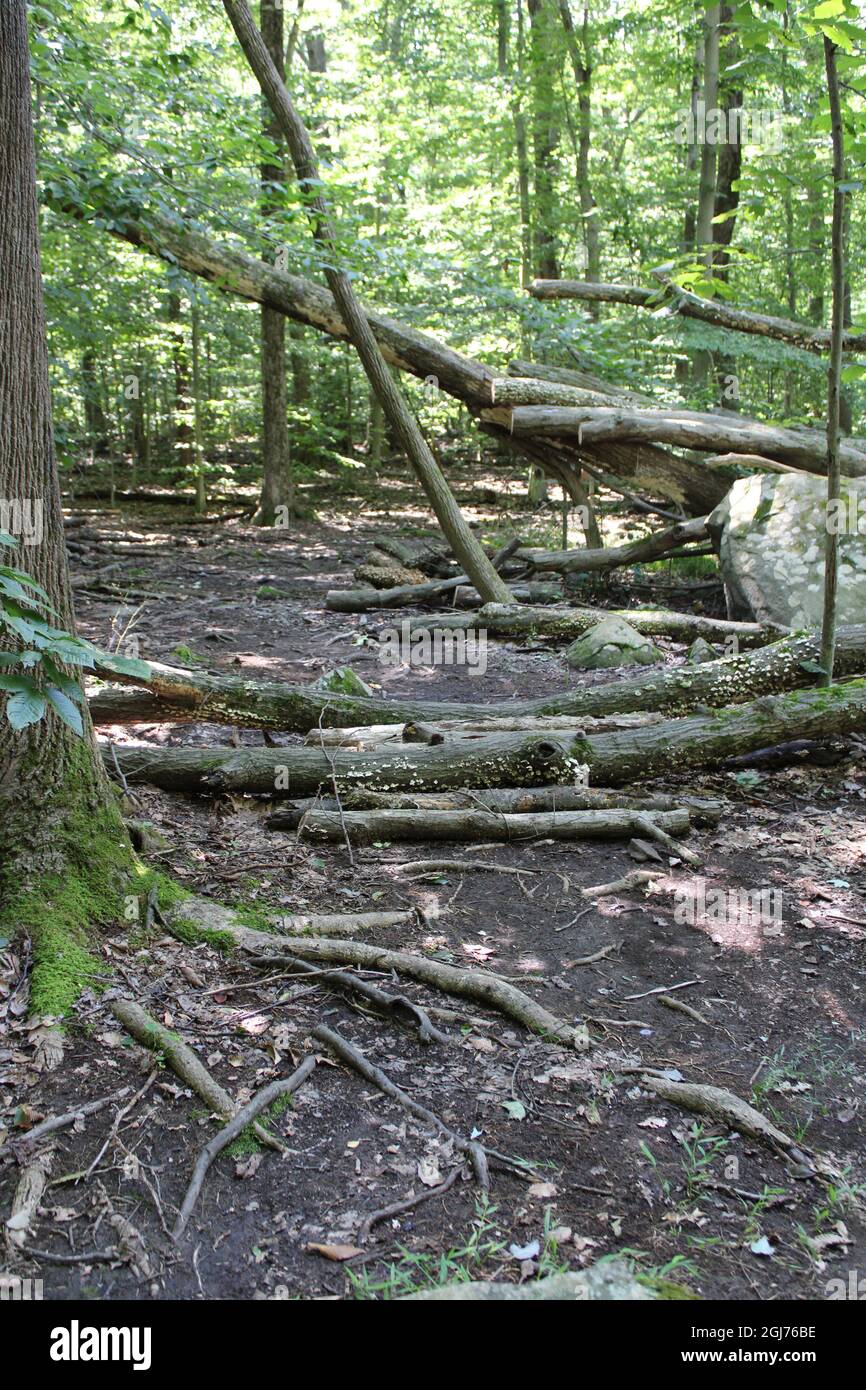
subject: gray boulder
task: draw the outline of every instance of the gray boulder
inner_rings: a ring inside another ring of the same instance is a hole
[[[644,635],[638,632],[620,617],[612,616],[602,620],[579,637],[566,649],[566,661],[574,668],[588,670],[635,664],[654,664],[664,660],[664,654]]]
[[[825,478],[797,473],[754,475],[738,480],[710,516],[708,525],[719,552],[720,565],[733,615],[778,623],[793,628],[819,628],[822,616],[826,524],[834,525],[839,536],[838,622],[861,623],[866,612],[866,479],[842,479],[842,505],[827,515]]]

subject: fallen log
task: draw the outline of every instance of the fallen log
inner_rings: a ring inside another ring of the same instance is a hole
[[[598,549],[548,551],[521,547],[517,552],[517,557],[527,561],[537,570],[553,570],[564,573],[601,573],[612,569],[655,560],[684,545],[705,539],[709,535],[705,518],[696,518],[650,534],[637,540],[621,545]]]
[[[826,472],[826,442],[822,453],[820,432],[789,429],[751,420],[734,421],[729,414],[710,415],[677,408],[655,409],[614,406],[526,406],[481,411],[481,418],[511,429],[514,435],[566,437],[577,435],[582,445],[625,440],[719,452],[756,453],[819,475]],[[848,440],[840,444],[840,460],[847,477],[866,476],[866,453]]]
[[[637,711],[683,712],[704,705],[717,707],[812,684],[820,654],[820,641],[808,635],[787,638],[752,652],[695,667],[685,665],[627,681],[615,681],[524,701],[507,701],[482,704],[348,696],[275,682],[255,682],[232,676],[217,676],[151,664],[148,677],[104,672],[112,678],[148,688],[142,690],[98,691],[89,700],[96,724],[178,721],[201,721],[306,733],[312,726],[340,727],[379,722],[435,721],[440,718],[469,719],[557,714],[599,716]],[[834,674],[837,679],[866,672],[866,625],[842,627],[838,635]],[[145,762],[155,751],[137,750]],[[163,750],[183,757],[185,750]]]
[[[636,713],[599,719],[573,716],[507,717],[473,720],[437,719],[435,725],[413,720],[404,724],[360,726],[340,729],[311,729],[305,737],[304,744],[321,747],[339,747],[374,748],[386,743],[393,745],[408,743],[440,744],[482,737],[492,733],[568,734],[605,731],[612,728],[629,727],[659,721],[663,716],[656,713]]]
[[[528,634],[571,641],[605,618],[614,615],[623,619],[643,635],[669,637],[686,643],[701,637],[709,641],[723,642],[733,637],[744,647],[763,646],[784,635],[785,629],[770,623],[741,622],[663,609],[626,609],[606,610],[591,608],[534,607],[527,605],[486,604],[473,615],[473,624],[497,635],[513,635]],[[412,619],[410,630],[423,626],[419,619]]]
[[[433,811],[425,810],[332,811],[311,810],[303,816],[298,827],[298,838],[336,842],[348,838],[351,843],[363,845],[379,841],[417,842],[440,841],[523,841],[545,838],[557,840],[620,839],[643,833],[650,824],[665,835],[686,834],[690,827],[689,813],[686,809],[658,812],[639,812],[622,809],[520,814],[478,810]]]
[[[664,271],[657,272],[663,287],[654,289],[568,280],[536,279],[528,290],[533,297],[540,300],[579,299],[583,301],[615,303],[657,311],[661,307],[671,308],[685,317],[701,320],[721,328],[775,339],[812,352],[830,351],[830,331],[779,317],[737,309],[718,300],[708,300],[671,284]],[[843,351],[858,352],[866,350],[866,333],[846,331],[843,335]]]
[[[461,573],[452,577],[419,584],[407,584],[378,589],[368,587],[357,590],[330,590],[326,597],[326,607],[334,611],[357,612],[383,607],[419,604],[471,583],[467,574]],[[492,567],[498,574],[506,562],[520,547],[520,537],[513,537],[491,559]]]
[[[430,811],[483,810],[516,814],[565,811],[624,809],[639,811],[670,811],[682,808],[688,811],[692,823],[698,826],[715,825],[729,807],[729,802],[719,799],[697,797],[692,795],[634,794],[609,789],[556,785],[536,788],[491,788],[471,791],[398,793],[359,789],[348,792],[340,798],[344,811],[367,810],[417,810]],[[317,797],[289,802],[268,816],[264,823],[267,830],[295,830],[306,812],[313,810],[336,811],[338,807],[335,797]]]
[[[149,207],[145,218],[134,217],[128,207],[112,206],[111,189],[97,189],[98,206],[94,211],[111,234],[215,285],[225,292],[262,304],[290,318],[339,339],[348,339],[347,329],[329,291],[210,237],[200,227]],[[434,338],[366,307],[363,312],[387,362],[420,378],[435,378],[440,389],[474,409],[492,404],[494,374],[482,364],[448,348]],[[636,485],[687,507],[692,513],[707,514],[721,499],[727,489],[721,481],[689,461],[650,446],[608,445],[603,450],[587,449],[599,466],[635,479]],[[53,206],[78,219],[86,217],[79,188],[71,199],[52,195]]]
[[[568,740],[517,734],[493,734],[472,743],[450,745],[401,744],[398,748],[383,747],[365,751],[303,747],[257,748],[136,747],[115,745],[101,748],[109,773],[116,767],[128,782],[147,782],[167,789],[204,792],[252,791],[269,796],[311,795],[321,788],[332,790],[335,779],[341,789],[361,785],[384,790],[544,784],[559,781],[574,781],[578,771],[569,753]]]
[[[114,764],[128,781],[142,781],[171,790],[248,793],[279,797],[364,786],[379,791],[414,791],[522,785],[536,786],[591,780],[612,787],[673,772],[717,766],[732,756],[796,738],[818,738],[866,730],[866,683],[861,680],[820,689],[764,696],[749,703],[627,730],[585,736],[536,738],[521,734],[493,734],[474,743],[432,746],[408,744],[395,751],[384,748],[365,752],[289,747],[263,749],[119,747],[101,749],[110,772]],[[688,674],[696,679],[709,668],[700,666]],[[724,663],[709,663],[712,673]]]

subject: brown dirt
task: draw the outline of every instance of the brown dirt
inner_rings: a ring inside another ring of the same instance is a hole
[[[863,937],[866,930],[866,789],[862,744],[849,740],[831,765],[706,778],[688,790],[730,796],[734,808],[718,827],[693,834],[708,887],[781,890],[784,921],[767,929],[729,912],[724,923],[678,923],[670,890],[602,900],[586,912],[578,889],[619,877],[634,865],[624,844],[471,847],[470,855],[528,870],[525,876],[450,872],[418,885],[403,882],[392,866],[411,857],[463,857],[464,846],[377,846],[357,852],[353,869],[342,846],[310,847],[262,829],[263,805],[248,798],[209,800],[136,789],[135,815],[155,822],[168,841],[160,863],[185,886],[221,900],[307,912],[422,907],[426,922],[396,941],[383,931],[372,939],[517,977],[548,1008],[570,1019],[601,1018],[586,1056],[547,1046],[499,1018],[405,983],[419,1001],[485,1017],[484,1025],[449,1023],[452,1046],[423,1048],[405,1031],[364,1013],[310,981],[285,978],[156,933],[144,943],[123,927],[101,942],[107,976],[195,1046],[217,1079],[240,1100],[292,1067],[318,1020],[334,1025],[448,1124],[532,1165],[528,1178],[495,1170],[490,1209],[479,1220],[477,1188],[467,1179],[403,1217],[376,1226],[364,1254],[343,1265],[309,1250],[311,1244],[353,1244],[363,1217],[450,1172],[458,1157],[358,1076],[325,1061],[274,1125],[291,1152],[223,1155],[215,1164],[180,1252],[166,1238],[198,1153],[213,1131],[199,1103],[163,1068],[88,1179],[81,1178],[111,1131],[113,1107],[56,1137],[52,1175],[30,1243],[66,1255],[116,1244],[110,1217],[119,1213],[139,1232],[148,1258],[61,1265],[6,1256],[6,1271],[41,1276],[49,1299],[353,1297],[352,1279],[394,1292],[436,1275],[441,1255],[453,1251],[449,1270],[514,1278],[627,1249],[646,1270],[665,1270],[708,1299],[824,1299],[829,1280],[866,1269],[866,1234],[856,1199],[808,1178],[756,1144],[658,1101],[639,1084],[638,1065],[675,1070],[689,1080],[725,1087],[753,1103],[802,1143],[832,1157],[855,1189],[864,1179]],[[306,681],[340,663],[394,693],[491,700],[541,693],[573,680],[559,652],[492,642],[484,680],[459,669],[384,672],[361,619],[324,611],[324,590],[347,582],[377,531],[430,524],[408,491],[394,482],[385,507],[349,498],[343,510],[285,533],[261,533],[238,522],[193,525],[183,509],[94,510],[90,521],[121,566],[104,580],[174,596],[147,600],[134,621],[143,656],[180,663],[175,647],[187,647],[206,667]],[[40,1074],[26,1022],[26,949],[19,943],[0,956],[0,1210],[8,1212],[18,1175],[15,1138],[22,1124],[145,1080],[153,1060],[121,1033],[102,994],[83,996],[60,1070]],[[133,614],[113,596],[78,598],[81,631],[106,646]],[[109,737],[158,743],[230,741],[232,730],[196,725],[103,730]],[[513,498],[489,502],[460,497],[487,535],[511,520],[525,535],[532,523]],[[689,982],[673,994],[702,1015],[703,1023],[640,994]],[[610,944],[611,955],[589,967],[569,963]],[[692,872],[664,862],[659,871],[679,881]],[[524,1262],[512,1252],[535,1242],[542,1252]],[[262,584],[280,589],[280,599],[255,598]]]

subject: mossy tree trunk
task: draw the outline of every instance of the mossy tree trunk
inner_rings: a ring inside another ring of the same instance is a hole
[[[59,1014],[69,1006],[92,968],[86,942],[91,923],[121,909],[125,880],[135,861],[111,787],[97,753],[85,706],[85,738],[80,738],[49,711],[42,720],[18,732],[0,715],[0,924],[32,932],[34,953],[31,1005],[36,1013]],[[0,291],[0,497],[11,504],[28,499],[42,519],[39,544],[20,544],[14,562],[27,571],[46,589],[60,625],[71,630],[73,617],[53,435],[39,247],[25,0],[9,0],[0,7],[0,261],[4,269]]]

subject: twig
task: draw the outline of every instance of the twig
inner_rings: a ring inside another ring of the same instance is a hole
[[[122,1121],[149,1089],[158,1075],[157,1069],[150,1073],[143,1086],[122,1109],[117,1112],[109,1134],[84,1174],[85,1180],[90,1177],[117,1134]]]
[[[464,1138],[451,1129],[429,1109],[418,1102],[389,1078],[383,1070],[371,1062],[340,1034],[325,1025],[321,1024],[312,1030],[312,1036],[323,1043],[334,1052],[348,1065],[411,1113],[435,1129],[451,1138],[469,1159],[477,1180],[483,1191],[489,1190],[490,1183],[487,1157],[483,1147],[474,1140]]]
[[[667,995],[677,990],[693,986],[703,982],[698,979],[692,979],[672,985],[664,987],[659,987],[640,993],[630,995],[624,997],[625,1001],[630,1002],[656,995]]]
[[[276,1081],[260,1090],[205,1147],[197,1162],[172,1233],[172,1238],[176,1243],[180,1240],[201,1190],[204,1179],[210,1166],[219,1153],[232,1142],[251,1121],[280,1097],[295,1092],[316,1067],[316,1057],[311,1055],[307,1057],[290,1077]]]
[[[359,1244],[364,1244],[368,1239],[373,1226],[414,1208],[426,1201],[445,1194],[454,1184],[462,1169],[457,1166],[442,1183],[432,1188],[423,1190],[412,1197],[373,1212],[365,1219],[358,1231],[357,1238]]]
[[[31,1144],[60,1128],[65,1127],[79,1119],[99,1112],[111,1104],[122,1099],[129,1093],[130,1087],[126,1086],[112,1096],[107,1096],[41,1122],[29,1131],[14,1139],[15,1145]]]
[[[616,894],[648,883],[660,877],[660,871],[635,869],[628,873],[622,878],[595,886],[582,889],[581,894],[584,898],[593,899]]]
[[[21,1253],[26,1256],[50,1263],[61,1264],[94,1263],[108,1263],[117,1261],[122,1258],[116,1249],[98,1250],[84,1252],[80,1254],[64,1254],[38,1250],[31,1247],[21,1247]]]

